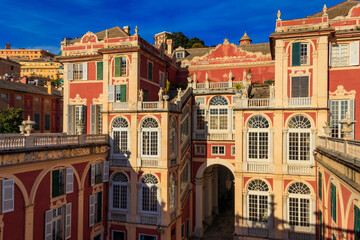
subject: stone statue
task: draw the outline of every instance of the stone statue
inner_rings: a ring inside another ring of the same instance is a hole
[[[159,102],[163,100],[163,90],[161,87],[158,93],[159,101]]]
[[[207,71],[205,77],[207,83],[208,80],[208,73]]]
[[[242,94],[241,98],[243,99],[247,99],[248,97],[248,88],[246,85],[242,90]]]
[[[270,94],[270,98],[275,98],[275,87],[273,83],[272,86],[271,84],[269,88]]]
[[[232,72],[230,69],[229,76],[229,82],[231,82],[233,77]]]
[[[182,91],[181,88],[178,88],[177,91],[178,92],[177,95],[177,101],[181,101],[181,95]]]
[[[108,30],[106,28],[105,35],[106,40],[108,37]]]
[[[242,81],[245,82],[247,81],[247,73],[244,69],[243,73],[243,77]]]
[[[277,16],[277,20],[280,21],[281,19],[280,20],[281,14],[280,10],[278,10]]]
[[[143,102],[144,98],[144,93],[142,89],[140,89],[139,92],[139,101],[142,102]]]

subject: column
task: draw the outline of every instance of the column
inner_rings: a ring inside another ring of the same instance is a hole
[[[25,240],[32,240],[33,238],[33,231],[34,213],[34,205],[29,205],[25,207]]]
[[[78,218],[77,239],[83,239],[83,225],[84,207],[84,189],[79,189],[78,192]]]
[[[207,189],[207,193],[206,197],[208,204],[207,202],[207,207],[206,214],[207,212],[206,219],[209,225],[212,223],[212,218],[213,200],[213,187],[212,178],[213,174],[211,171],[207,176],[207,182],[206,180]]]
[[[103,97],[103,111],[104,113],[102,114],[103,126],[102,133],[107,134],[109,134],[109,129],[110,129],[108,125],[109,114],[108,114],[110,109],[109,108],[108,90],[108,86],[113,84],[112,83],[110,79],[111,70],[110,72],[111,67],[109,67],[109,63],[110,59],[109,60],[109,55],[104,55],[103,58],[103,93],[102,91]]]
[[[213,174],[213,211],[216,215],[217,214],[219,213],[218,202],[218,168],[216,167],[214,167]]]
[[[245,214],[244,216],[243,207],[243,203],[242,190],[243,192],[242,183],[243,174],[239,172],[235,172],[234,174],[235,180],[234,188],[235,188],[234,198],[235,204],[234,202],[235,225],[235,233],[239,235],[242,234],[244,234],[243,227],[243,221]]]
[[[203,226],[202,222],[203,218],[202,219],[203,213],[203,183],[204,179],[202,178],[196,178],[195,181],[196,189],[195,194],[196,192],[196,206],[195,219],[195,223],[194,236],[197,237],[201,238],[203,235]]]

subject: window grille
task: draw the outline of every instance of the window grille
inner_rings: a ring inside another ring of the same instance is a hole
[[[288,191],[289,195],[288,210],[289,221],[289,225],[293,226],[310,227],[310,196],[311,192],[309,187],[305,184],[300,182],[295,182],[290,186]]]

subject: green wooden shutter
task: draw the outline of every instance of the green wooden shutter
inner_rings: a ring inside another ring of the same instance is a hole
[[[354,206],[354,233],[355,237],[354,240],[360,240],[360,209],[356,206]]]
[[[299,42],[297,42],[292,44],[292,66],[298,66],[302,65],[300,63],[300,55],[301,43]]]
[[[115,60],[115,74],[114,74],[116,77],[121,76],[121,64],[122,60],[121,57],[116,57]]]
[[[148,90],[143,90],[144,95],[143,100],[146,101],[148,100]]]
[[[103,80],[103,62],[97,62],[97,80]]]
[[[150,62],[148,62],[148,80],[152,81],[153,79],[153,64]]]
[[[336,189],[335,185],[331,184],[331,216],[335,223],[336,221],[336,211],[337,213],[336,204],[337,206],[336,201]]]
[[[120,88],[120,94],[121,102],[126,102],[127,100],[127,85],[121,85]]]
[[[59,170],[53,170],[52,173],[52,197],[60,196],[59,195]]]
[[[319,183],[318,189],[319,199],[322,200],[322,176],[321,172],[319,172],[318,177],[318,185]]]
[[[95,222],[100,222],[102,218],[102,192],[99,192],[97,195],[97,221]]]

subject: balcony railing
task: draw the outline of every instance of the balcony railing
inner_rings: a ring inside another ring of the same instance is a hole
[[[288,101],[288,106],[291,107],[308,107],[312,105],[312,99],[309,97],[301,97],[299,98],[289,98]]]
[[[336,138],[331,138],[323,137],[319,136],[318,139],[317,144],[318,146],[331,151],[339,153],[343,155],[351,157],[351,158],[360,160],[360,141],[351,140],[347,140]]]
[[[76,145],[99,144],[108,144],[108,135],[103,134],[95,135],[77,135],[55,134],[34,134],[27,136],[16,134],[2,134],[0,137],[0,151],[19,149],[41,148],[45,148],[51,146],[65,146]]]
[[[268,98],[250,99],[240,99],[240,97],[234,97],[234,100],[236,107],[243,108],[265,108],[274,107],[274,99]]]

